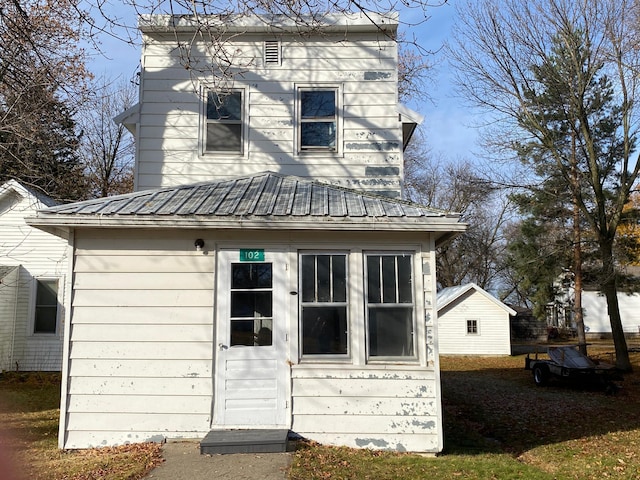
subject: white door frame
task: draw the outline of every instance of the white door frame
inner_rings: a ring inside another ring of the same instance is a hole
[[[285,250],[273,249],[256,249],[241,258],[241,249],[220,249],[217,255],[216,304],[216,331],[214,381],[214,405],[213,426],[220,428],[289,428],[288,415],[289,374],[287,342],[289,306],[287,254]],[[232,272],[267,271],[271,268],[271,286],[258,285],[254,291],[233,287]],[[271,296],[271,320],[264,314],[265,308],[254,305],[250,308],[251,313],[239,312],[239,306],[247,307],[252,301],[259,303]],[[257,332],[262,323],[272,326],[271,345],[264,345],[264,337]],[[245,345],[254,341],[246,332],[241,332],[242,336],[238,335],[239,326],[255,325],[255,345]],[[231,322],[235,323],[233,341]],[[236,315],[232,317],[232,304]]]

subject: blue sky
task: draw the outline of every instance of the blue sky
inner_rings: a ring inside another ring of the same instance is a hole
[[[462,99],[456,97],[452,76],[442,52],[434,57],[435,64],[432,79],[428,84],[430,101],[413,101],[408,106],[425,116],[423,127],[426,132],[428,145],[436,155],[440,153],[445,159],[456,160],[462,158],[471,160],[474,152],[478,151],[476,130],[470,126],[474,123],[473,116],[464,105]],[[91,71],[98,76],[105,76],[112,79],[119,77],[126,80],[133,78],[138,68],[140,57],[140,46],[131,46],[109,37],[103,36],[100,44],[105,56],[95,56],[89,64]],[[411,28],[403,27],[407,36],[415,36],[420,44],[429,51],[437,51],[449,37],[451,28],[455,21],[456,13],[452,4],[448,3],[430,10],[430,19],[422,24]],[[118,11],[119,16],[127,17],[126,10],[120,4]],[[401,14],[401,20],[410,21],[409,15]]]

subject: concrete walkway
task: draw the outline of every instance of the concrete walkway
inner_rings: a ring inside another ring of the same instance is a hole
[[[288,468],[291,461],[291,453],[263,453],[241,454],[211,455],[201,455],[198,441],[170,441],[163,446],[163,455],[165,462],[150,472],[144,479],[164,480],[286,480]]]

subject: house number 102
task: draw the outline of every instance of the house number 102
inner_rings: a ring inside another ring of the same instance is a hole
[[[264,249],[240,249],[240,262],[261,262],[265,260]]]

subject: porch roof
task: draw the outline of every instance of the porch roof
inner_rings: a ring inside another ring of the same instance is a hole
[[[57,206],[37,211],[37,216],[26,219],[28,224],[47,230],[52,227],[173,228],[321,230],[347,230],[420,231],[439,232],[436,237],[442,240],[465,230],[467,225],[460,222],[460,214],[447,212],[400,200],[370,194],[297,177],[287,176],[272,172],[264,172],[256,175],[196,184],[163,188]]]

